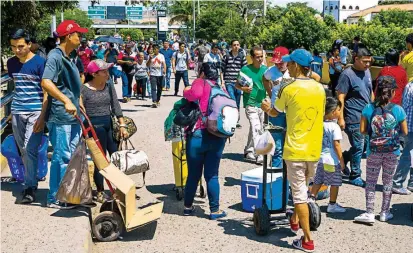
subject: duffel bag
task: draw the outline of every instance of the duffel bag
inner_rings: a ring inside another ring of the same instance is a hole
[[[149,170],[149,159],[145,152],[143,151],[136,150],[130,140],[121,140],[118,151],[113,153],[111,156],[111,162],[117,167],[124,173],[128,175],[143,173],[143,179],[145,185],[145,172]],[[128,148],[128,141],[131,146],[131,149]]]

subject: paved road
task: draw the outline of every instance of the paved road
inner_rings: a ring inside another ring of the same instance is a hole
[[[165,94],[161,101],[161,107],[156,109],[150,108],[151,101],[134,100],[130,103],[121,105],[126,116],[133,117],[138,127],[138,132],[131,138],[136,148],[144,150],[150,156],[151,170],[147,175],[147,186],[145,190],[139,190],[138,195],[143,196],[139,204],[144,205],[146,201],[157,199],[164,201],[164,208],[162,217],[156,224],[152,224],[126,234],[123,240],[107,243],[95,243],[94,252],[198,252],[294,252],[290,245],[294,238],[287,227],[277,227],[267,236],[261,237],[256,235],[251,222],[252,214],[243,212],[241,206],[240,176],[242,172],[258,166],[243,161],[243,148],[247,140],[248,126],[244,111],[241,112],[241,121],[243,128],[237,131],[231,142],[226,145],[221,163],[219,180],[221,185],[221,207],[228,212],[228,217],[220,221],[212,221],[208,220],[209,209],[207,199],[197,198],[195,203],[197,207],[196,217],[182,217],[183,202],[178,202],[173,191],[174,181],[171,150],[171,143],[163,140],[163,123],[173,104],[179,98],[173,97],[171,91]],[[388,223],[382,223],[378,221],[372,227],[353,223],[353,218],[363,212],[365,206],[364,189],[345,184],[340,190],[339,201],[343,206],[347,207],[347,213],[338,215],[326,215],[327,199],[319,202],[322,212],[322,223],[317,232],[313,232],[317,252],[411,252],[413,239],[413,223],[410,218],[410,207],[408,203],[412,203],[413,197],[395,195],[392,201],[395,218]],[[380,210],[381,202],[381,185],[377,186],[376,210]],[[132,176],[139,186],[143,182],[139,175]],[[348,149],[348,143],[344,142],[344,149]],[[119,93],[121,85],[116,85]],[[366,161],[363,160],[363,169]]]

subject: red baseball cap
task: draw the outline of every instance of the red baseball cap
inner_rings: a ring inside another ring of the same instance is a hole
[[[59,37],[63,37],[70,34],[77,32],[82,33],[87,33],[88,31],[88,29],[87,28],[83,28],[73,20],[65,20],[57,26],[56,32],[58,36]]]
[[[287,48],[283,47],[276,47],[273,52],[273,56],[271,62],[278,64],[283,62],[282,60],[282,56],[287,55],[289,54],[289,50]]]

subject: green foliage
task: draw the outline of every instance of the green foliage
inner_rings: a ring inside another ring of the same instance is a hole
[[[378,2],[378,5],[385,5],[400,4],[412,3],[412,0],[382,0]]]
[[[379,21],[383,26],[388,27],[392,25],[392,24],[398,27],[409,28],[413,27],[413,13],[411,12],[405,11],[398,9],[393,9],[386,11],[382,11],[376,15],[373,19],[373,21]]]
[[[152,29],[142,29],[144,39],[147,40],[151,39],[149,38],[154,38],[154,40],[157,36],[157,34],[156,30]]]
[[[131,40],[139,41],[143,39],[144,36],[141,30],[139,29],[130,29],[124,28],[119,30],[119,34],[123,37],[124,41],[128,35],[131,37]]]

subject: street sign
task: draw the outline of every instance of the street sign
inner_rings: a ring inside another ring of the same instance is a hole
[[[142,11],[143,10],[143,6],[129,7],[128,5],[127,10],[128,11]]]
[[[93,6],[88,6],[88,10],[106,10],[106,6],[95,6],[91,7]]]
[[[139,20],[143,19],[143,16],[127,16],[127,19],[134,20]]]
[[[128,9],[127,14],[128,16],[132,16],[137,15],[142,16],[143,15],[143,11],[129,11]]]
[[[93,15],[97,14],[101,15],[105,15],[105,12],[107,11],[103,10],[88,10],[88,15]]]
[[[89,19],[104,19],[107,17],[104,15],[88,15]]]
[[[125,7],[123,6],[107,6],[107,19],[126,19],[126,14]]]

